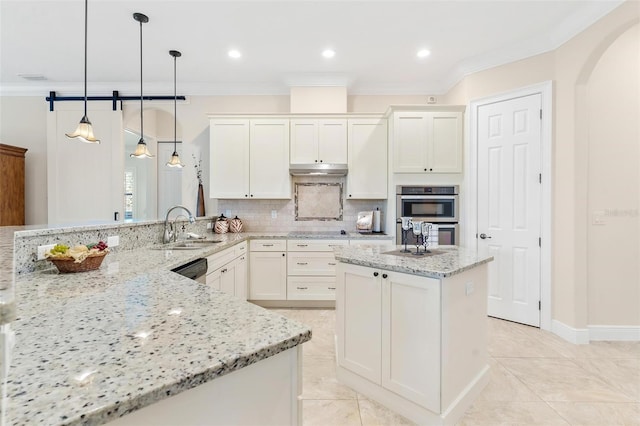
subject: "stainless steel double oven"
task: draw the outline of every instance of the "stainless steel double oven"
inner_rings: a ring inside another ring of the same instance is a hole
[[[396,236],[397,244],[401,244],[402,240],[401,217],[412,217],[414,221],[425,221],[437,224],[439,229],[438,240],[440,245],[459,245],[459,203],[458,196],[459,186],[396,186],[396,219],[397,223]]]

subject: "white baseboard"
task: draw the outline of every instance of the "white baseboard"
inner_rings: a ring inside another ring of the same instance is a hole
[[[640,326],[617,326],[595,325],[588,326],[589,335],[590,341],[640,341]]]
[[[569,326],[559,321],[554,319],[551,325],[551,331],[555,334],[571,343],[576,344],[588,344],[590,340],[589,335],[589,329],[577,329]]]
[[[552,324],[551,331],[555,334],[568,341],[575,344],[587,344],[591,341],[640,341],[640,326],[618,326],[596,325],[590,325],[583,329],[577,329],[569,326],[557,320],[552,320]]]

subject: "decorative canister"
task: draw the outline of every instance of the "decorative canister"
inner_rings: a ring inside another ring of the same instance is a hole
[[[238,233],[242,232],[243,228],[243,224],[241,220],[237,216],[233,219],[229,220],[229,231],[233,233]]]
[[[229,223],[226,217],[222,214],[220,216],[215,223],[214,228],[214,232],[218,234],[223,234],[228,232],[229,230]]]

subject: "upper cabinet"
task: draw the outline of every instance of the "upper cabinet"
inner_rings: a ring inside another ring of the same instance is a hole
[[[394,148],[394,173],[462,173],[463,119],[464,106],[435,106],[433,107],[423,107],[422,110],[414,109],[410,111],[393,110],[393,124],[392,141]]]
[[[290,164],[297,164],[324,163],[343,164],[347,163],[347,119],[300,119],[296,118],[290,120]]]
[[[252,198],[257,199],[291,199],[291,186],[289,172],[289,121],[285,119],[270,119],[212,118],[210,124],[210,197],[224,199]]]
[[[383,118],[360,118],[348,120],[348,166],[346,199],[387,199],[387,120]]]

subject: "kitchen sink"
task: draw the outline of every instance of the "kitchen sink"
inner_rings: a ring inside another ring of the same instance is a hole
[[[205,248],[210,245],[212,245],[223,242],[221,240],[190,240],[188,241],[184,241],[169,243],[154,247],[151,249],[158,250],[196,250],[200,249]]]

